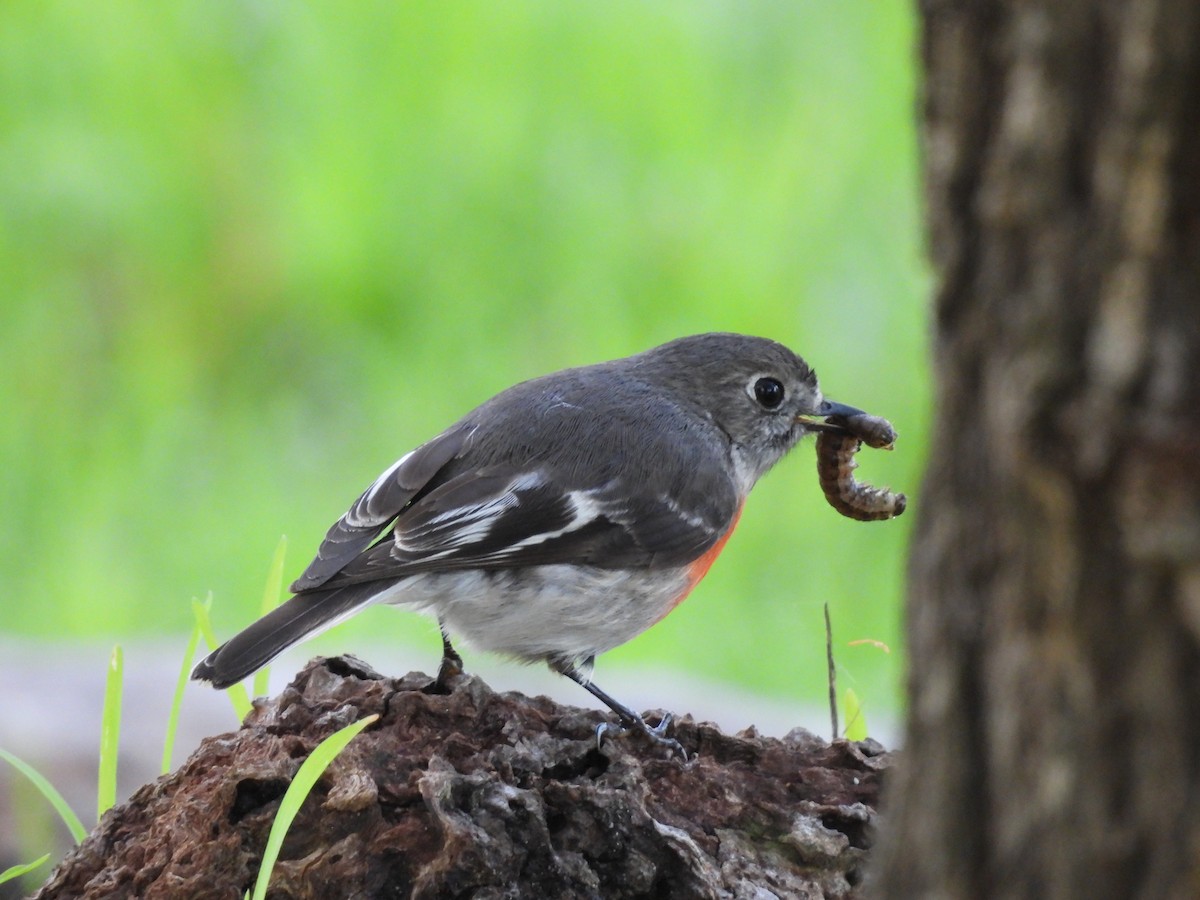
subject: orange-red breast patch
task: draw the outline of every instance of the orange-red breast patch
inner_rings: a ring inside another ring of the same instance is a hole
[[[707,551],[688,566],[688,580],[683,590],[663,615],[663,617],[681,603],[704,577],[722,551],[737,525],[742,512],[742,506],[739,506],[728,529],[724,533]]]

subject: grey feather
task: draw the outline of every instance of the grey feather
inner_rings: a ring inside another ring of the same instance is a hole
[[[469,433],[460,423],[414,450],[376,480],[329,530],[318,549],[316,556],[299,578],[289,588],[294,594],[318,588],[379,538],[389,523],[423,490],[427,488],[442,468],[461,451]]]
[[[337,589],[309,592],[294,596],[248,627],[211,653],[192,670],[191,679],[211,682],[217,688],[226,688],[238,682],[269,662],[285,649],[332,626],[370,603],[394,582],[376,582]]]

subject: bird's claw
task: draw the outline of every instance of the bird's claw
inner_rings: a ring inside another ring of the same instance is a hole
[[[679,741],[665,735],[673,721],[671,714],[667,712],[656,726],[650,727],[640,716],[627,723],[615,726],[606,721],[598,724],[595,733],[597,751],[601,749],[604,736],[610,733],[618,736],[632,729],[639,731],[653,743],[677,755],[686,763],[689,758],[687,752]]]
[[[443,656],[434,685],[434,692],[440,694],[448,694],[452,692],[450,682],[463,674],[464,670],[461,658],[456,657]]]

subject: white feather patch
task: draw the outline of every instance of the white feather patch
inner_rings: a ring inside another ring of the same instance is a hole
[[[408,459],[417,451],[413,450],[403,456],[380,475],[364,493],[362,497],[346,514],[342,519],[348,526],[359,528],[379,524],[377,517],[359,515],[356,510],[369,508],[378,493],[385,488]]]
[[[419,552],[420,538],[443,523],[450,525],[452,530],[446,539],[441,542],[446,549],[428,558],[432,559],[484,539],[492,529],[499,518],[521,502],[517,492],[535,487],[542,483],[542,475],[537,472],[530,472],[513,479],[501,492],[484,502],[473,506],[450,509],[431,518],[427,526],[417,533],[397,533],[396,544],[401,551]]]
[[[537,544],[560,537],[570,532],[580,529],[598,517],[604,506],[595,499],[595,492],[583,491],[571,491],[566,496],[572,507],[572,520],[561,528],[529,536],[511,545],[505,552],[515,551],[521,548]]]

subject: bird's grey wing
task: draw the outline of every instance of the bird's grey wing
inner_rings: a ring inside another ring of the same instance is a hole
[[[459,474],[413,503],[394,522],[392,540],[383,541],[344,566],[333,583],[342,584],[393,577],[434,569],[500,568],[567,563],[609,567],[645,567],[653,564],[681,565],[694,560],[714,545],[732,524],[738,505],[736,490],[721,470],[696,474],[683,495],[658,492],[618,479],[594,486],[569,485],[540,470],[493,470]]]
[[[470,428],[461,424],[451,428],[407,454],[390,467],[353,503],[348,511],[329,529],[312,562],[289,589],[295,593],[320,587],[383,535],[392,521],[417,497],[436,486],[438,475],[462,450],[470,434]]]

